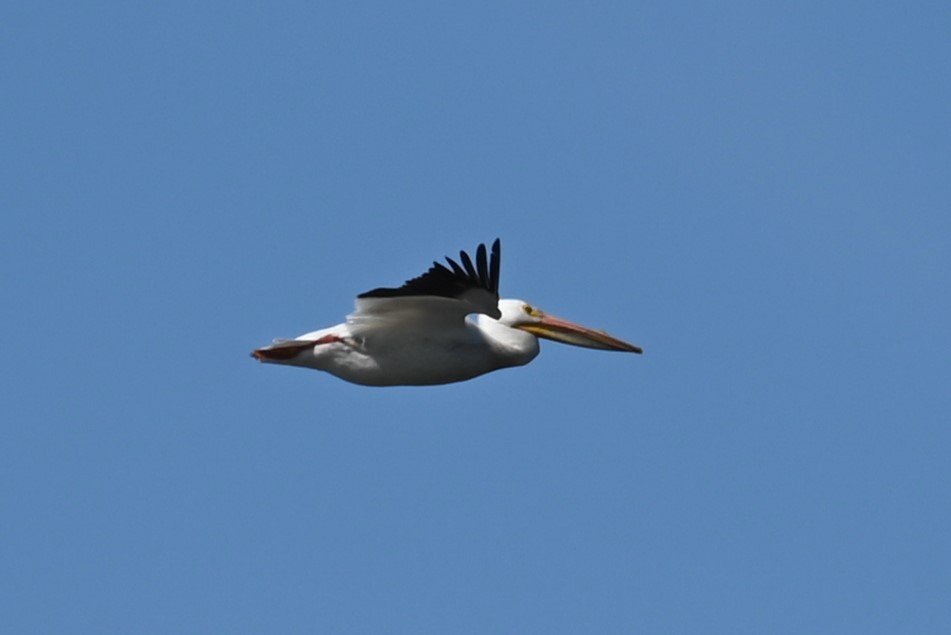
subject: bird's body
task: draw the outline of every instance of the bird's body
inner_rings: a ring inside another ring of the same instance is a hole
[[[276,351],[282,347],[295,353],[283,363],[324,370],[353,383],[374,386],[399,385],[433,385],[463,381],[501,368],[526,364],[537,356],[539,349],[537,338],[526,332],[506,327],[488,316],[474,315],[447,322],[438,328],[432,321],[411,319],[409,312],[399,317],[373,318],[357,310],[345,323],[302,335],[293,340],[276,344]],[[439,304],[455,302],[444,298],[426,298],[426,304]]]
[[[431,328],[412,322],[384,322],[373,324],[348,321],[342,324],[303,335],[287,343],[291,349],[307,342],[293,358],[293,364],[326,371],[350,382],[371,386],[423,386],[463,381],[501,368],[526,364],[538,355],[538,340],[529,333],[499,326],[492,318],[480,315],[471,317],[450,328]]]
[[[536,335],[586,347],[641,352],[639,348],[608,335],[549,316],[520,300],[500,300],[497,295],[500,264],[500,247],[498,239],[493,245],[490,264],[483,244],[479,246],[475,266],[464,252],[460,254],[464,267],[447,258],[452,270],[436,263],[428,272],[398,288],[381,288],[359,295],[355,310],[343,324],[304,334],[292,340],[278,340],[273,345],[254,351],[253,356],[261,361],[323,370],[349,382],[371,386],[412,385],[434,385],[463,381],[498,369],[526,364],[538,355],[539,345]]]

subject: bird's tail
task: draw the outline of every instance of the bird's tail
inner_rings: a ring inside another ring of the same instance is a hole
[[[313,340],[299,341],[301,340],[286,340],[282,341],[277,341],[273,344],[256,350],[251,353],[251,356],[262,362],[274,362],[285,361],[293,358],[305,350],[313,348],[317,342]]]
[[[271,345],[255,350],[250,355],[261,362],[285,362],[295,357],[302,352],[312,349],[318,345],[341,341],[339,337],[332,335],[326,335],[317,339],[309,340],[277,340]]]

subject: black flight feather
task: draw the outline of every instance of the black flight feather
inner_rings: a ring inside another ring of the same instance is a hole
[[[489,271],[489,280],[492,281],[493,290],[497,296],[499,292],[500,264],[500,243],[499,239],[496,239],[492,247],[492,252]]]
[[[490,284],[490,279],[488,270],[486,249],[484,244],[480,244],[477,250],[476,258],[476,262],[479,276],[483,283],[487,285]]]
[[[460,251],[461,266],[451,258],[447,257],[446,261],[451,269],[440,263],[434,262],[432,267],[425,273],[404,283],[400,288],[379,288],[360,294],[357,298],[381,298],[411,296],[434,296],[456,298],[471,290],[480,289],[488,292],[498,298],[500,267],[500,240],[496,239],[492,246],[490,260],[486,255],[486,246],[480,243],[476,253],[476,266],[466,252]]]
[[[447,262],[449,263],[452,268],[454,274],[462,279],[466,279],[468,276],[465,270],[454,260],[452,258],[446,257]],[[432,264],[436,267],[441,267],[441,265],[435,262]]]

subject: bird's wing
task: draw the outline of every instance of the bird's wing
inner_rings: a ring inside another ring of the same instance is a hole
[[[465,316],[474,313],[483,313],[497,319],[502,315],[498,309],[501,241],[495,239],[489,256],[484,244],[479,244],[474,262],[465,251],[459,253],[462,265],[447,257],[449,267],[435,262],[428,271],[396,288],[379,288],[360,294],[357,298],[355,312],[348,317],[348,324],[397,323],[415,326],[456,324],[461,327]]]

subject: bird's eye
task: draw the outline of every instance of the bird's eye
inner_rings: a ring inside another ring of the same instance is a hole
[[[524,304],[526,305],[523,305],[523,309],[526,314],[531,315],[533,314],[534,310],[532,306],[528,304]]]

